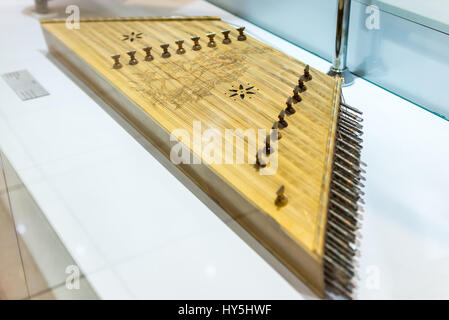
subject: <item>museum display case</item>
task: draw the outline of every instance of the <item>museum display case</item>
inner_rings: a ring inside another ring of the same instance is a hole
[[[9,47],[0,54],[0,299],[449,299],[449,208],[446,198],[448,187],[449,75],[449,6],[445,1],[359,0],[276,1],[260,0],[142,0],[128,1],[24,0],[0,3],[2,23],[9,26],[0,34]],[[216,150],[208,148],[219,131],[221,143]],[[226,141],[237,145],[227,150]],[[217,162],[217,149],[224,160]]]

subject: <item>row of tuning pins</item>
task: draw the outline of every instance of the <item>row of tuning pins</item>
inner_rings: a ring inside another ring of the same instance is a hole
[[[364,178],[366,164],[361,159],[363,127],[362,111],[341,102],[334,157],[333,172],[330,188],[327,229],[327,237],[325,245],[325,262],[326,285],[335,293],[347,298],[353,298],[354,291],[357,286],[358,279],[356,269],[360,255],[358,248],[361,235],[359,231],[363,217],[364,194],[363,190],[365,177]]]
[[[264,158],[264,156],[268,156],[274,152],[274,148],[271,145],[272,135],[278,135],[273,139],[278,140],[282,139],[282,134],[281,130],[287,127],[289,123],[285,120],[285,116],[293,115],[296,111],[293,107],[293,105],[302,101],[300,94],[306,91],[307,89],[305,82],[312,80],[309,64],[305,66],[303,75],[299,77],[297,86],[293,90],[293,95],[288,98],[286,102],[286,108],[281,110],[278,116],[278,120],[273,123],[271,134],[267,135],[265,141],[265,147],[257,152],[256,157],[256,165],[259,167],[266,167],[267,163]],[[279,207],[287,205],[288,199],[285,193],[285,186],[282,184],[276,193],[275,205]]]
[[[305,82],[312,80],[312,75],[311,77],[309,65],[306,65],[303,75],[299,77],[298,81],[298,85],[293,89],[293,95],[288,98],[286,102],[286,108],[282,110],[278,116],[278,121],[275,122],[272,129],[278,129],[280,130],[285,128],[289,125],[285,119],[285,115],[290,116],[297,112],[293,106],[293,105],[298,103],[302,101],[300,94],[306,91],[307,89]],[[278,139],[283,136],[278,135]]]
[[[174,41],[177,46],[176,53],[177,54],[181,55],[186,53],[186,49],[183,47],[184,43],[183,39]],[[142,48],[145,53],[144,61],[151,61],[155,59],[151,52],[153,48],[149,46]],[[203,49],[199,42],[201,36],[192,36],[191,39],[193,42],[192,50],[197,51]],[[206,35],[209,40],[206,46],[213,48],[217,46],[215,39],[216,33],[208,33]],[[120,60],[120,54],[115,54],[110,57],[114,60],[113,69],[119,69],[123,66]],[[169,43],[159,45],[163,50],[162,54],[162,58],[167,58],[171,57],[171,53],[169,51]],[[231,30],[225,30],[221,31],[224,37],[222,41],[223,44],[230,44],[232,41],[230,37]],[[136,54],[136,50],[131,50],[126,53],[130,56],[129,65],[135,65],[139,63],[135,56]],[[236,29],[239,33],[237,40],[240,41],[245,41],[247,38],[244,33],[245,27],[240,27]]]
[[[273,123],[272,130],[273,128],[272,134],[277,133],[277,140],[281,139],[282,135],[281,130],[287,127],[288,123],[285,118],[286,114],[288,116],[293,115],[296,111],[293,107],[293,105],[302,101],[302,99],[299,93],[304,93],[307,89],[305,82],[311,81],[312,77],[310,74],[309,67],[308,64],[304,70],[304,74],[298,78],[298,85],[294,88],[293,92],[293,96],[289,97],[286,102],[286,108],[281,110],[278,116],[278,120]],[[257,153],[256,158],[256,163],[261,167],[266,167],[266,162],[262,161],[261,154],[270,155],[273,151],[270,144],[271,140],[271,135],[267,135],[265,142],[265,148]]]

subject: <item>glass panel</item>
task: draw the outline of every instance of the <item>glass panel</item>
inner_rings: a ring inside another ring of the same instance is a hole
[[[449,120],[449,79],[449,34],[444,33],[394,14],[402,13],[406,16],[411,17],[406,11],[395,10],[391,13],[381,10],[376,13],[376,8],[357,1],[352,2],[348,52],[348,66],[350,70],[372,82],[441,116]],[[388,0],[383,2],[401,2]],[[379,19],[378,23],[372,19]]]
[[[355,0],[368,6],[371,5],[375,5],[381,10],[414,22],[433,29],[449,34],[449,2],[446,0],[428,0],[424,1],[420,0]]]
[[[208,0],[216,5],[257,25],[330,61],[332,55],[334,44],[336,19],[337,1],[321,0],[284,0],[280,1],[266,0]]]
[[[354,73],[444,118],[449,119],[449,46],[449,2],[445,0],[431,0],[427,1],[407,0],[353,0],[351,10],[348,49],[348,67]],[[337,0],[286,0],[282,1],[258,0],[208,0],[211,2],[303,48],[312,52],[329,61],[331,60],[335,40],[336,10]]]

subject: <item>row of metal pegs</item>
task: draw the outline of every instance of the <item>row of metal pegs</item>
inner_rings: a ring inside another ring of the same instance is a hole
[[[363,125],[362,112],[353,107],[341,102],[339,117],[337,125],[337,133],[333,165],[333,171],[331,179],[326,232],[327,236],[325,244],[324,257],[325,280],[327,291],[349,299],[353,299],[357,286],[358,278],[357,274],[358,258],[360,254],[358,249],[361,236],[359,229],[361,225],[364,200],[363,201],[364,176],[366,164],[361,160]]]
[[[155,59],[151,52],[153,47],[147,46],[142,49],[145,53],[144,61],[151,61]],[[185,47],[183,49],[184,41],[185,40],[181,39],[175,41],[177,47],[176,53],[181,55],[186,53]],[[114,60],[113,69],[119,69],[123,66],[120,60],[120,54],[115,54],[110,57]],[[209,33],[205,35],[210,39],[206,46],[213,48],[217,46],[215,39],[216,33]],[[192,49],[192,50],[197,51],[201,50],[202,48],[199,42],[201,36],[192,36],[191,39],[194,43]],[[167,58],[171,57],[171,53],[169,51],[169,43],[159,45],[163,50],[162,54],[162,58]],[[130,56],[129,65],[135,65],[139,63],[135,56],[136,54],[136,50],[131,50],[126,52]],[[221,31],[224,37],[222,41],[223,44],[230,44],[232,41],[230,37],[231,30],[225,30]],[[239,33],[237,37],[237,41],[244,41],[247,39],[244,33],[245,27],[240,27],[236,29]]]
[[[296,111],[292,105],[302,101],[300,94],[306,91],[307,89],[305,82],[312,80],[309,68],[309,64],[305,66],[303,75],[298,78],[298,85],[293,88],[293,95],[288,98],[286,102],[286,108],[281,110],[278,116],[278,120],[274,122],[271,133],[266,136],[264,148],[259,150],[256,155],[256,165],[259,167],[266,167],[267,163],[264,158],[264,156],[268,156],[276,151],[271,147],[272,134],[277,134],[276,140],[280,140],[282,136],[281,130],[287,127],[288,123],[285,119],[285,115],[289,116],[294,114]],[[285,193],[285,188],[282,184],[276,193],[277,195],[275,202],[276,206],[280,207],[284,206],[288,203],[288,199]]]

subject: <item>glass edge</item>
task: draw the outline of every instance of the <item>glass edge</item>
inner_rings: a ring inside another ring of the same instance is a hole
[[[386,88],[381,85],[370,80],[351,71],[355,75],[360,78],[398,97],[418,107],[439,117],[449,122],[449,118],[437,112],[433,111],[426,107],[420,104],[400,95],[400,94],[396,93],[391,90]],[[261,26],[250,18],[244,16],[238,15],[234,12],[231,11],[231,13],[246,20],[261,29],[265,31],[275,35],[279,38],[315,56],[328,62],[328,63],[332,63],[331,61],[325,58],[320,55],[305,48],[298,44],[291,41],[276,33],[274,33],[266,28]],[[215,3],[211,3],[214,5],[226,11],[229,10]],[[399,18],[404,19],[403,17],[398,16]],[[423,26],[428,28],[428,26]],[[354,1],[361,2],[356,0]],[[417,23],[412,21],[410,22]]]

